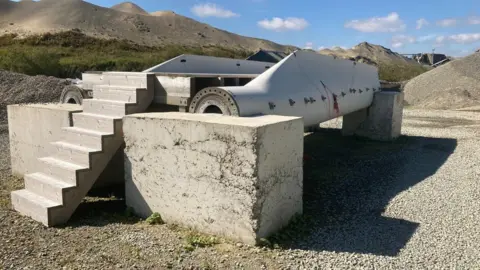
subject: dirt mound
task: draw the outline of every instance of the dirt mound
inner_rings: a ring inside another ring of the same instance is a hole
[[[62,91],[64,87],[71,85],[69,81],[53,77],[41,76],[31,76],[0,70],[0,125],[7,123],[7,111],[6,106],[11,104],[32,103],[39,103],[58,102]]]
[[[55,33],[76,29],[90,36],[111,39],[126,39],[139,44],[144,44],[153,46],[173,44],[191,46],[199,46],[218,45],[226,47],[254,51],[262,48],[270,50],[283,51],[289,50],[294,47],[284,46],[266,40],[242,36],[218,29],[211,26],[177,14],[170,14],[173,16],[164,16],[168,13],[160,13],[155,16],[142,16],[137,14],[124,12],[109,8],[102,7],[80,0],[43,0],[38,2],[0,2],[0,28],[3,33],[14,33],[20,36],[26,36],[34,34]],[[135,11],[134,7],[130,8],[125,3],[120,6]]]
[[[458,59],[434,69],[410,80],[406,85],[404,89],[405,95],[405,99],[409,104],[419,108],[440,109],[457,109],[480,104],[480,54],[476,53],[463,58]]]
[[[176,13],[172,11],[166,10],[168,11],[158,11],[150,13],[150,15],[155,16],[171,16],[176,15]]]
[[[118,4],[111,7],[112,9],[123,12],[136,14],[145,15],[149,15],[149,13],[147,12],[139,6],[131,2],[125,2]]]
[[[394,63],[417,64],[412,60],[407,58],[382,46],[378,45],[371,44],[366,42],[363,42],[355,46],[350,49],[343,49],[338,47],[331,49],[324,49],[319,51],[320,54],[330,55],[335,56],[341,58],[355,60],[369,64],[377,65],[381,63],[387,63],[389,64]]]

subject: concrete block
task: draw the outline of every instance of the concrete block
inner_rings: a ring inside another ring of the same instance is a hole
[[[66,134],[63,128],[72,126],[73,120],[73,116],[82,111],[82,106],[74,104],[26,104],[24,105],[11,105],[7,106],[11,162],[11,168],[12,174],[22,178],[26,174],[41,172],[49,164],[38,159],[54,155],[55,147],[52,143],[66,139]],[[123,147],[121,147],[109,163],[96,182],[94,188],[120,184],[124,183],[123,166]],[[59,172],[62,179],[68,182],[68,176],[72,177],[74,182],[74,173],[66,175]],[[110,120],[113,128],[113,119]]]
[[[157,211],[167,223],[173,223],[192,228],[202,232],[218,235],[250,244],[254,244],[260,238],[267,237],[285,226],[295,214],[302,214],[303,178],[303,118],[270,115],[250,118],[242,118],[210,114],[194,114],[175,112],[128,115],[124,117],[126,204],[134,209],[137,214],[145,218]]]
[[[401,130],[403,114],[403,107],[404,93],[392,91],[383,91],[375,93],[373,101],[370,107],[343,116],[342,133],[345,136],[350,136],[355,135],[381,141],[389,141],[398,138],[401,134]]]

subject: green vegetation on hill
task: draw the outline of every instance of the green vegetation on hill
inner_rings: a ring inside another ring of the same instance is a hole
[[[126,40],[102,39],[88,36],[76,30],[59,33],[29,36],[25,38],[19,38],[13,34],[0,36],[0,69],[32,75],[46,75],[64,78],[80,77],[81,73],[85,71],[141,71],[182,54],[191,54],[244,59],[255,52],[215,46],[205,46],[191,47],[179,45],[171,45],[159,47],[153,47],[136,44]],[[398,64],[379,64],[379,73],[380,79],[388,81],[401,81],[410,79],[428,70],[420,65]]]
[[[409,80],[431,69],[430,68],[415,64],[397,63],[399,64],[393,63],[388,64],[384,63],[380,63],[378,67],[379,71],[379,76],[381,80],[393,82],[398,82],[402,81]]]
[[[72,77],[79,77],[82,72],[87,71],[141,71],[182,54],[191,54],[244,59],[254,52],[245,51],[215,46],[190,47],[178,45],[172,45],[160,47],[151,47],[137,44],[124,40],[109,40],[89,37],[77,31],[69,31],[64,33],[38,35],[20,39],[15,35],[5,35],[0,37],[0,69],[33,75],[47,75],[65,78]]]

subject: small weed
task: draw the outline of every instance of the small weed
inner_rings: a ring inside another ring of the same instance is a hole
[[[215,245],[219,243],[219,240],[215,237],[213,236],[203,235],[199,233],[194,232],[190,232],[185,238],[186,244],[184,247],[187,251],[193,251],[195,248],[200,247],[207,247]]]
[[[164,223],[160,214],[156,212],[151,215],[151,216],[146,219],[147,224],[153,225],[156,224],[164,224]]]

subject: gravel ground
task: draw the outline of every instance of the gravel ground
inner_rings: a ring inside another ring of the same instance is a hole
[[[272,240],[274,248],[250,247],[222,240],[220,244],[188,251],[183,248],[188,231],[166,225],[146,225],[143,221],[124,215],[124,202],[109,195],[102,197],[88,197],[67,225],[61,228],[46,228],[8,209],[9,191],[21,187],[22,181],[8,175],[8,145],[6,133],[0,134],[1,159],[0,184],[0,236],[0,269],[7,269],[217,269],[476,269],[480,269],[480,185],[478,181],[480,172],[480,113],[469,112],[405,110],[403,136],[394,143],[382,143],[338,136],[341,119],[322,124],[323,130],[305,137],[305,186],[304,203],[305,215]]]
[[[476,105],[480,105],[480,53],[475,53],[464,58],[456,60],[436,68],[412,79],[404,87],[405,99],[408,104],[413,105],[417,108],[432,109],[456,109]]]
[[[63,89],[70,84],[67,80],[59,79],[54,77],[40,76],[32,76],[0,70],[0,125],[5,124],[7,120],[6,106],[11,104],[30,103],[34,102],[39,103],[58,102]]]

